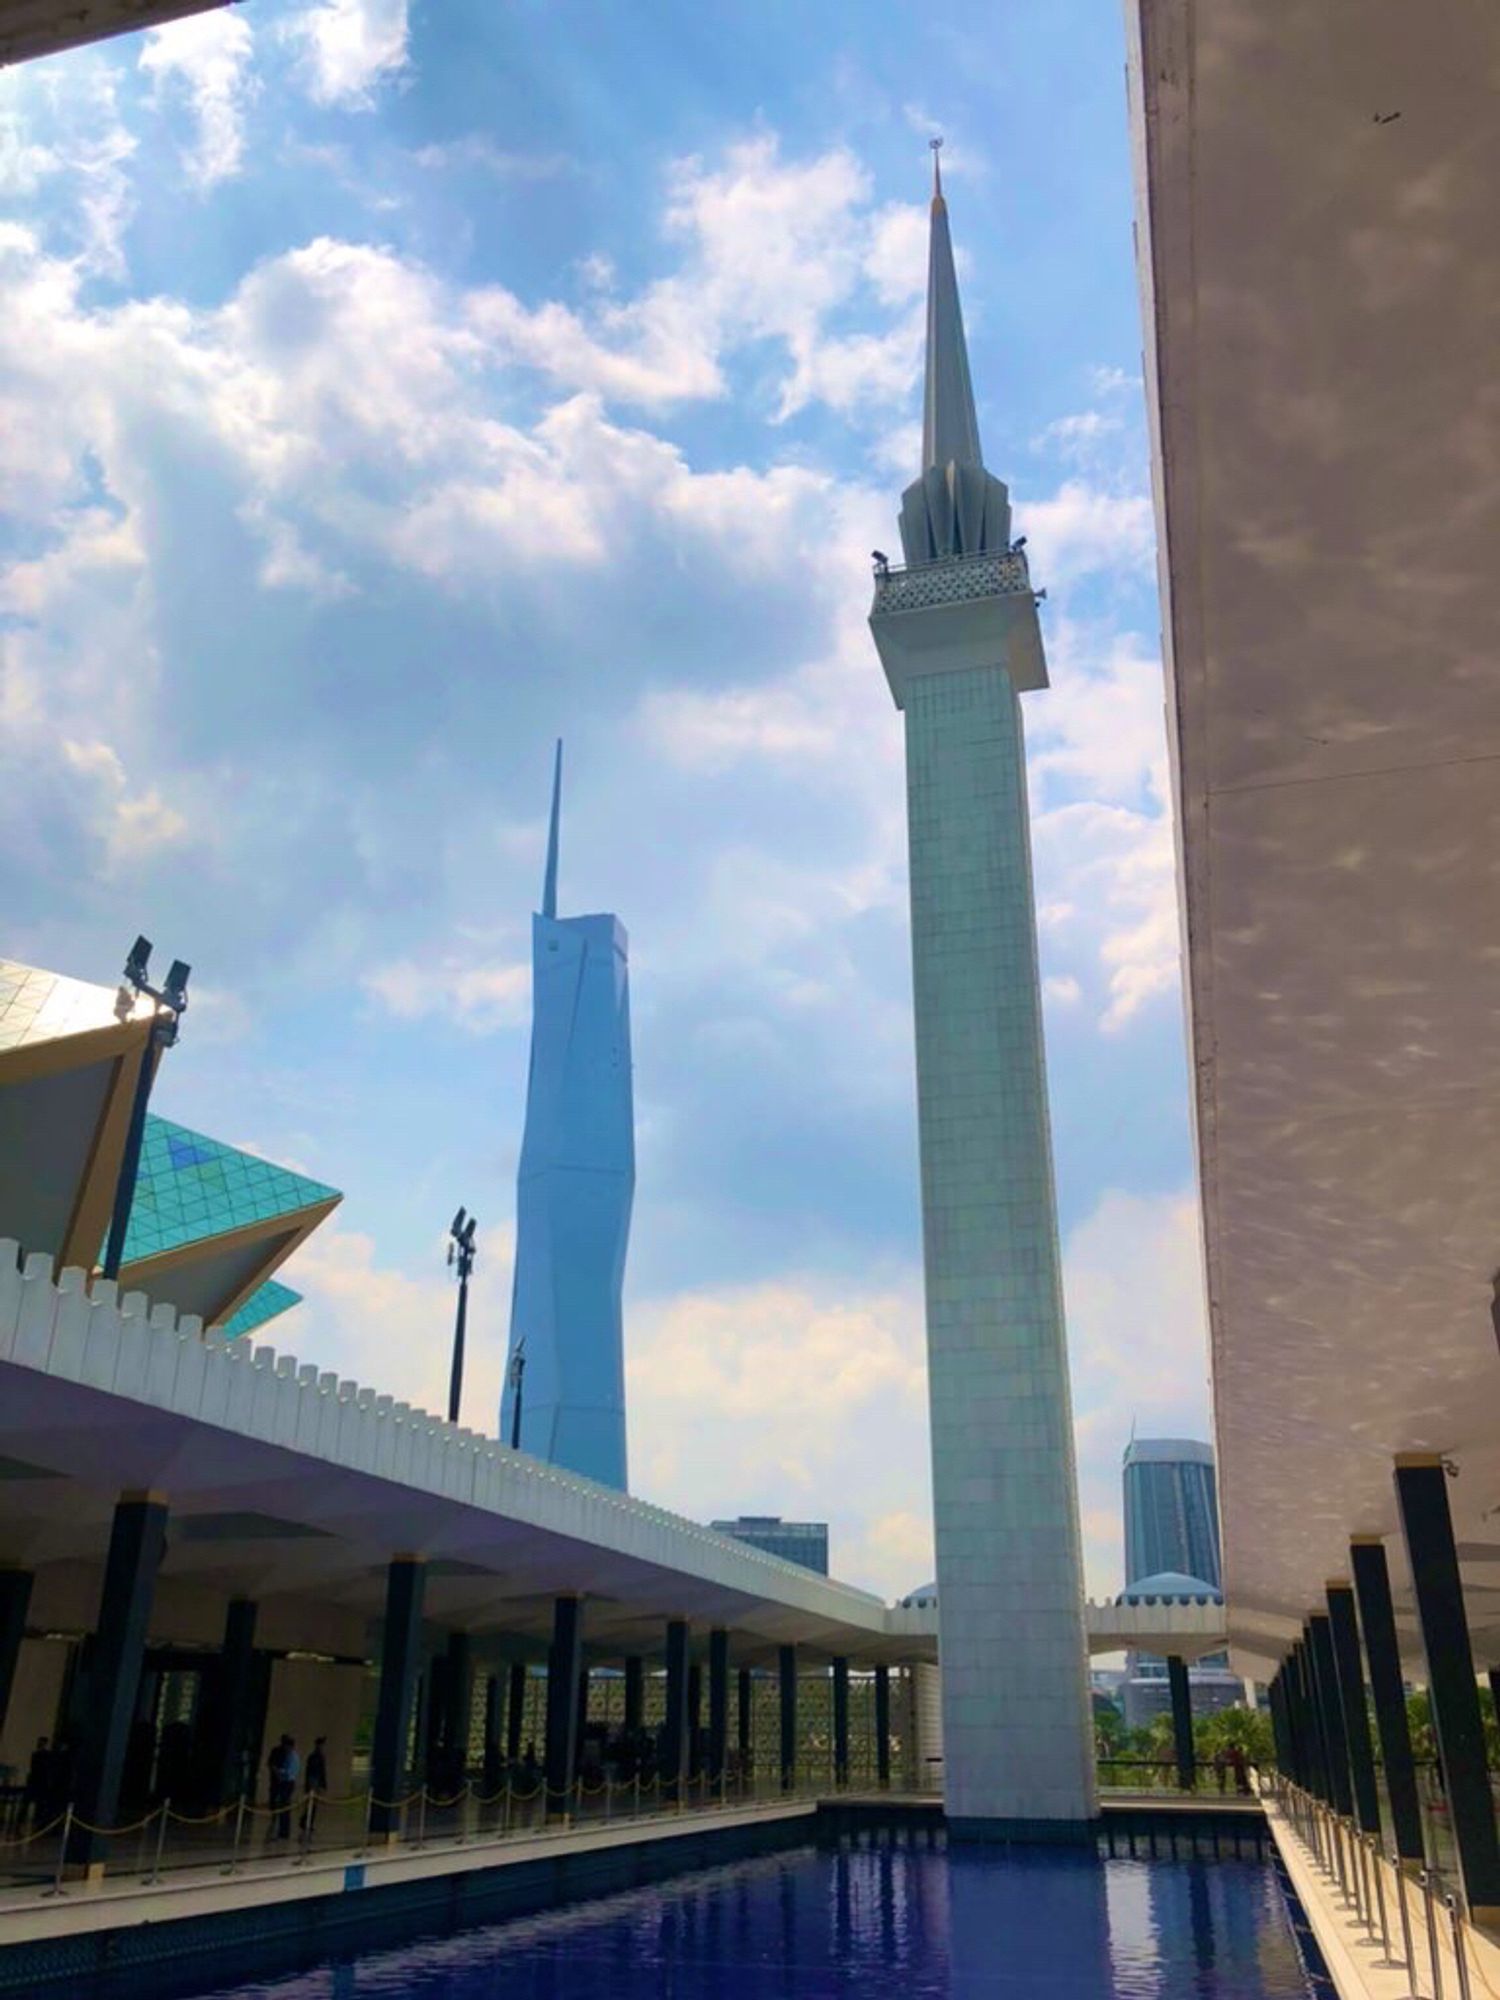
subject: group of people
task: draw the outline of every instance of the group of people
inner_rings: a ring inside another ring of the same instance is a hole
[[[313,1829],[318,1800],[328,1792],[326,1737],[318,1736],[306,1760],[305,1778],[302,1759],[292,1735],[284,1732],[267,1756],[268,1802],[272,1815],[268,1838],[289,1841],[299,1778],[304,1779],[304,1805],[301,1817],[301,1833],[309,1836]]]

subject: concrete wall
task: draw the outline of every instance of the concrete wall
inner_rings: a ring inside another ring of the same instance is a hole
[[[68,1641],[28,1638],[21,1645],[13,1687],[0,1738],[0,1766],[8,1767],[14,1780],[24,1780],[32,1750],[39,1736],[54,1736],[70,1648]]]
[[[304,1765],[317,1735],[325,1735],[331,1795],[345,1795],[350,1791],[351,1760],[365,1677],[365,1669],[316,1661],[282,1659],[273,1663],[256,1796],[264,1799],[266,1787],[265,1758],[282,1732],[292,1734]]]

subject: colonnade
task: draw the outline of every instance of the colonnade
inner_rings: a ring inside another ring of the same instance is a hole
[[[90,1830],[117,1825],[158,1574],[167,1541],[168,1502],[160,1492],[121,1494],[114,1511],[96,1622],[77,1649],[79,1685],[65,1703],[71,1760],[67,1783],[74,1823],[68,1858],[84,1864],[102,1858],[108,1837]],[[387,1564],[369,1774],[371,1832],[394,1832],[412,1771],[436,1748],[465,1768],[476,1688],[471,1634],[452,1629],[434,1655],[425,1615],[428,1564],[417,1552],[400,1552]],[[625,1733],[638,1736],[645,1726],[648,1661],[664,1679],[665,1725],[656,1735],[656,1768],[664,1798],[682,1798],[690,1780],[703,1779],[715,1795],[734,1766],[747,1773],[754,1757],[756,1675],[734,1659],[734,1634],[721,1625],[695,1635],[686,1617],[664,1619],[659,1649],[618,1653]],[[222,1807],[253,1789],[261,1748],[268,1663],[256,1646],[258,1605],[244,1596],[228,1601],[219,1651],[207,1651],[192,1757],[203,1803]],[[587,1602],[575,1594],[555,1597],[547,1664],[541,1773],[550,1799],[566,1800],[578,1774],[588,1715],[589,1672],[585,1664]],[[503,1726],[504,1758],[513,1770],[521,1765],[531,1666],[513,1657],[484,1681],[486,1767],[498,1766]],[[0,1723],[7,1713],[35,1580],[25,1569],[0,1570]],[[775,1655],[779,1787],[791,1790],[798,1774],[798,1683],[805,1664],[796,1644],[781,1644]],[[849,1783],[851,1660],[837,1656],[831,1662],[831,1778],[837,1786]],[[890,1666],[873,1666],[876,1784],[891,1783],[892,1712]]]
[[[1279,1766],[1300,1785],[1366,1832],[1381,1837],[1386,1818],[1399,1860],[1419,1867],[1425,1861],[1424,1832],[1388,1562],[1383,1537],[1355,1535],[1349,1543],[1349,1574],[1330,1579],[1268,1687]],[[1436,1454],[1403,1454],[1394,1461],[1395,1490],[1423,1654],[1442,1783],[1466,1901],[1477,1922],[1500,1922],[1500,1855],[1477,1678],[1447,1491],[1448,1468]]]

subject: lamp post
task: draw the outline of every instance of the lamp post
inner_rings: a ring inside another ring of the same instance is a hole
[[[520,1450],[522,1411],[523,1380],[525,1366],[524,1335],[518,1342],[510,1364],[510,1384],[514,1392],[510,1443],[513,1450]]]
[[[451,1226],[447,1257],[448,1266],[457,1270],[459,1285],[450,1380],[448,1419],[450,1423],[458,1423],[462,1383],[468,1290],[468,1283],[474,1265],[476,1220],[460,1207]]]
[[[180,1020],[188,1005],[187,987],[191,968],[181,960],[173,960],[162,988],[150,986],[148,972],[152,943],[138,934],[125,965],[119,999],[122,1018],[132,1009],[136,998],[145,993],[154,1003],[153,1017],[142,1054],[103,1263],[103,1277],[118,1279],[137,1182],[147,1110],[159,1052],[173,1046],[178,1038]]]

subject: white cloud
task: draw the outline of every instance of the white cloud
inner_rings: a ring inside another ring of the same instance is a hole
[[[118,753],[105,742],[63,740],[62,749],[66,764],[85,782],[93,796],[92,818],[104,848],[105,872],[111,876],[150,856],[157,850],[182,842],[189,832],[187,818],[164,800],[157,789],[133,790]]]
[[[1078,479],[1069,479],[1051,497],[1017,502],[1016,519],[1028,536],[1033,573],[1051,588],[1088,575],[1112,570],[1148,574],[1154,557],[1154,516],[1148,495],[1112,492]]]
[[[691,1293],[636,1304],[630,1315],[626,1351],[634,1486],[645,1495],[699,1519],[767,1510],[830,1520],[834,1573],[894,1598],[921,1581],[930,1569],[930,1515],[924,1349],[919,1289],[909,1272],[881,1291],[848,1291],[825,1280],[788,1279],[761,1285]]]
[[[1043,998],[1058,1006],[1072,1006],[1078,1004],[1082,997],[1082,989],[1078,980],[1071,975],[1062,974],[1047,976],[1042,983]]]
[[[1033,447],[1041,450],[1051,446],[1063,457],[1086,463],[1093,461],[1104,444],[1117,438],[1124,427],[1121,416],[1094,409],[1063,416],[1048,423],[1033,441]]]
[[[234,175],[241,169],[244,143],[243,118],[253,86],[249,71],[253,53],[253,35],[246,17],[224,8],[149,29],[140,56],[140,67],[160,85],[167,80],[179,81],[188,93],[197,126],[196,142],[184,159],[188,167],[206,186]]]
[[[369,972],[363,986],[400,1020],[414,1021],[440,1013],[476,1035],[524,1022],[529,1014],[531,973],[529,965],[519,962],[467,962],[449,957],[436,963],[399,959]]]
[[[135,207],[128,170],[137,143],[120,114],[116,73],[106,64],[83,57],[46,73],[15,69],[7,71],[5,101],[0,104],[0,195],[8,207],[46,194],[51,231],[73,248],[84,273],[119,279],[125,273],[123,241]]]
[[[314,102],[358,110],[372,108],[378,87],[401,73],[408,61],[409,0],[322,0],[289,19],[284,32],[301,47],[306,85]]]
[[[576,170],[576,164],[569,155],[560,152],[532,153],[506,150],[482,133],[471,133],[452,140],[427,144],[412,151],[410,157],[416,165],[428,170],[440,171],[455,168],[477,169],[494,175],[498,178],[528,181],[550,179]]]

